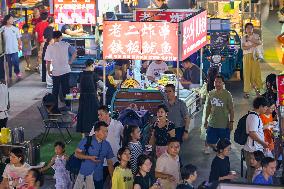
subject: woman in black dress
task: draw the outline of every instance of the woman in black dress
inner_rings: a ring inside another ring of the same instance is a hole
[[[99,120],[98,119],[97,112],[98,111],[99,103],[97,96],[97,89],[96,84],[97,80],[93,71],[94,69],[94,61],[91,59],[89,59],[85,62],[86,68],[81,74],[80,77],[80,95],[79,104],[78,115],[76,131],[82,133],[90,133],[94,123]]]

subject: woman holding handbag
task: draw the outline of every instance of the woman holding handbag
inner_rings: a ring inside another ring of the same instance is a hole
[[[8,116],[8,109],[10,108],[9,101],[8,88],[4,79],[3,79],[1,80],[0,81],[0,129],[5,127],[7,126]]]

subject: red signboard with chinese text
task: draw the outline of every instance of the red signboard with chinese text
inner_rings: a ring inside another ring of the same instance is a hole
[[[184,10],[186,11],[176,10],[164,10],[164,11],[157,9],[152,10],[146,9],[137,9],[135,15],[135,21],[164,21],[176,23],[190,16],[195,12],[197,12],[197,10],[189,9]],[[147,18],[149,19],[146,19]]]
[[[183,22],[182,23],[182,42],[181,59],[183,60],[185,59],[195,52],[200,49],[207,44],[207,11],[204,11],[199,14],[198,14],[191,18]]]
[[[95,12],[96,8],[95,4],[95,0],[54,0],[54,9],[55,23],[60,24],[85,24],[83,25],[92,24],[96,24],[96,16]]]
[[[279,104],[280,106],[284,106],[284,75],[279,75],[277,78],[277,82],[278,98]]]
[[[104,41],[103,46],[103,59],[122,59],[145,60],[153,60],[178,61],[178,24],[174,23],[162,22],[135,22],[113,21],[105,21],[103,27],[103,37]]]

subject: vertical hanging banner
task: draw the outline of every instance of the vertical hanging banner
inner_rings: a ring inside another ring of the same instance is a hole
[[[82,24],[86,25],[91,24],[96,24],[96,11],[95,0],[54,0],[54,9],[55,23],[60,24]]]
[[[174,61],[178,60],[178,24],[174,23],[162,22],[135,22],[113,21],[105,21],[103,27],[103,37],[104,41],[103,48],[103,59],[122,59],[145,60],[155,60]]]
[[[278,75],[277,78],[277,83],[278,97],[278,101],[280,106],[284,106],[284,75]]]
[[[204,11],[200,13],[187,20],[182,22],[181,31],[182,29],[182,43],[181,47],[182,49],[180,50],[181,54],[181,56],[180,54],[181,60],[187,59],[186,58],[203,47],[207,44],[207,11]]]

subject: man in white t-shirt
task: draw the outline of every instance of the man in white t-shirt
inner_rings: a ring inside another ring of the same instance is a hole
[[[244,147],[245,157],[246,162],[247,166],[247,178],[249,183],[253,182],[252,181],[252,177],[255,171],[252,167],[250,163],[251,156],[252,156],[254,151],[264,151],[267,147],[268,149],[268,143],[265,142],[264,139],[263,125],[262,121],[258,115],[263,114],[267,111],[268,105],[267,101],[264,97],[260,96],[261,97],[256,97],[253,102],[253,109],[247,117],[246,122],[246,130],[248,134],[249,135],[246,143]]]
[[[69,72],[71,71],[70,64],[73,62],[77,55],[76,50],[72,47],[71,47],[69,43],[61,41],[62,39],[62,33],[59,31],[54,31],[53,34],[54,43],[49,45],[48,46],[46,51],[44,60],[47,61],[47,66],[48,76],[52,76],[53,84],[52,94],[54,94],[58,99],[59,90],[61,85],[62,92],[64,96],[64,97],[70,92],[69,81]],[[70,101],[65,101],[66,106],[70,108]],[[69,54],[73,54],[70,60],[69,59]],[[51,69],[51,63],[52,65],[52,72]]]
[[[117,155],[119,148],[120,150],[121,144],[121,139],[123,135],[123,131],[124,127],[120,121],[112,119],[110,116],[108,107],[106,106],[100,106],[98,110],[98,117],[99,121],[103,121],[108,124],[108,134],[106,140],[107,141],[109,142],[113,151],[114,157],[115,158],[112,158],[113,163],[114,163],[118,162]],[[109,175],[108,173],[107,164],[105,160],[104,165],[104,180],[107,175]],[[94,135],[94,129],[93,127],[90,133],[90,136]]]
[[[160,76],[160,74],[161,74],[168,70],[168,68],[167,64],[163,61],[161,60],[157,60],[159,61],[153,61],[149,66],[147,70],[146,75],[148,79],[148,80],[155,81],[155,78]]]

